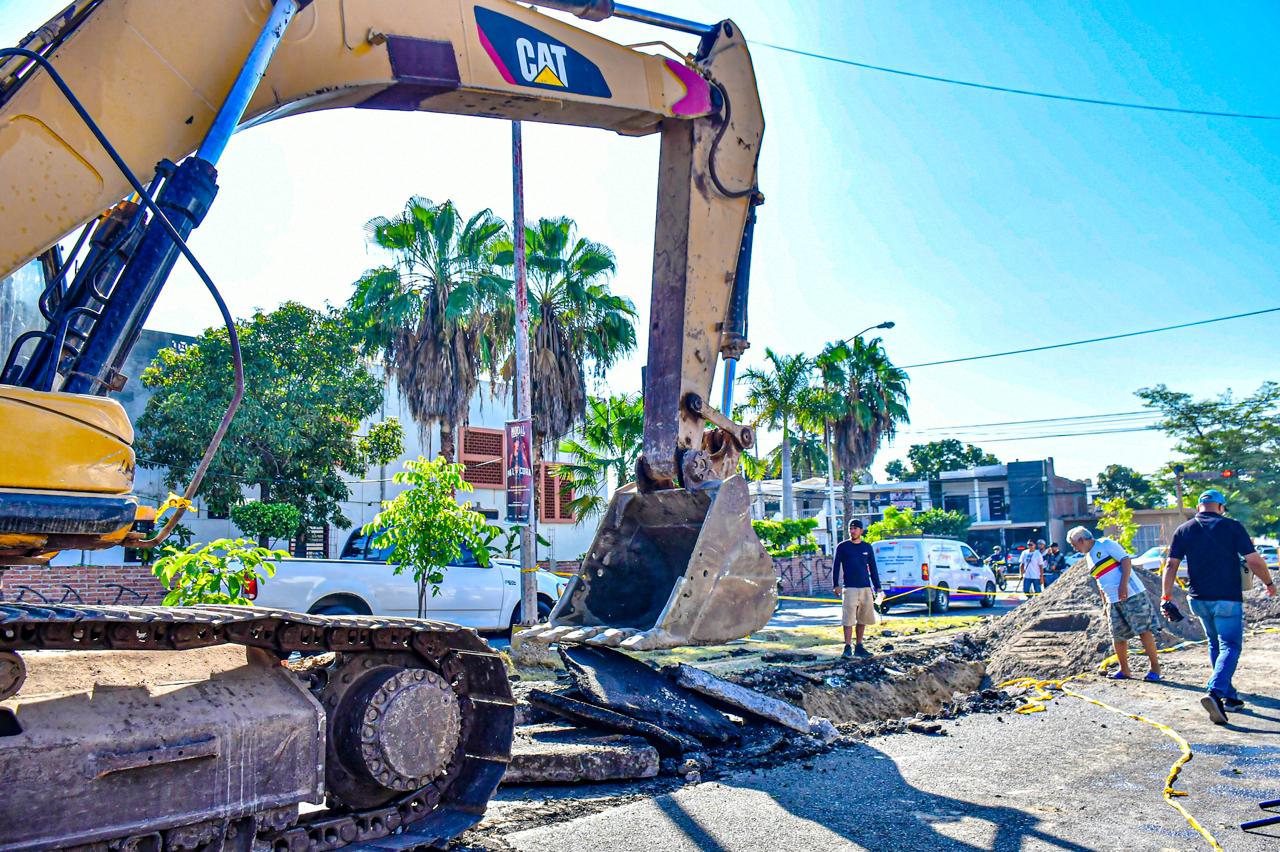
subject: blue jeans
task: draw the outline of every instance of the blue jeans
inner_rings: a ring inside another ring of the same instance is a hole
[[[1036,593],[1041,593],[1043,590],[1042,582],[1040,579],[1030,578],[1023,578],[1023,594]]]
[[[1189,600],[1191,610],[1201,623],[1209,643],[1209,654],[1213,672],[1207,684],[1210,693],[1224,699],[1238,697],[1231,681],[1241,655],[1244,631],[1243,604],[1238,601],[1215,601],[1193,598]]]

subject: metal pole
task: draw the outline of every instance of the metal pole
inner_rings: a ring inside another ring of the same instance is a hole
[[[830,439],[830,427],[824,423],[824,446],[827,456],[827,479],[829,523],[831,555],[834,559],[835,549],[838,543],[837,536],[838,532],[836,520],[835,498],[832,455]],[[845,518],[846,525],[851,519]]]
[[[240,121],[289,23],[299,8],[298,0],[278,0],[216,115],[210,128],[195,155],[211,164],[216,164]]]
[[[529,355],[529,328],[530,324],[526,270],[526,249],[524,212],[522,135],[521,122],[512,121],[512,155],[514,211],[512,224],[514,249],[516,320],[515,361],[516,389],[516,418],[527,423],[531,418],[531,389]],[[536,496],[541,472],[535,468],[530,486],[530,510],[528,522],[520,530],[521,600],[522,625],[531,626],[537,623],[537,589],[535,571],[535,539],[533,525],[536,514]]]

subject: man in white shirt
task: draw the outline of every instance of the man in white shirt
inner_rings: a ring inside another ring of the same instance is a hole
[[[1022,589],[1024,594],[1039,593],[1043,592],[1044,558],[1037,548],[1035,540],[1028,540],[1026,548],[1022,553],[1019,560],[1020,572],[1022,576]]]
[[[1095,540],[1092,533],[1084,527],[1076,527],[1068,532],[1068,540],[1075,550],[1084,555],[1099,590],[1108,619],[1119,668],[1118,672],[1109,677],[1116,679],[1129,679],[1128,641],[1135,636],[1139,637],[1150,663],[1150,670],[1144,679],[1153,683],[1162,680],[1154,635],[1160,630],[1156,612],[1141,581],[1134,575],[1130,557],[1119,543],[1107,538]]]

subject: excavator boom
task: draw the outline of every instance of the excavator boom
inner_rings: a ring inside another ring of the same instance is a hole
[[[213,293],[237,352],[231,314],[185,242],[216,200],[218,159],[234,130],[310,111],[343,107],[437,112],[584,126],[661,138],[642,454],[635,483],[616,492],[581,569],[554,610],[547,638],[646,648],[734,640],[764,625],[777,602],[772,565],[750,526],[749,497],[737,461],[755,435],[709,401],[717,362],[735,363],[746,347],[746,297],[763,117],[746,40],[730,20],[706,27],[601,0],[543,3],[593,21],[617,14],[696,33],[699,47],[687,58],[655,55],[609,41],[507,0],[76,0],[0,58],[0,276],[37,262],[46,285],[38,303],[47,325],[19,336],[0,371],[0,565],[41,564],[59,550],[155,545],[132,527],[147,516],[133,493],[133,426],[111,394],[124,386],[123,364],[172,268],[185,257]],[[499,658],[472,632],[419,620],[301,615],[241,608],[43,607],[0,602],[0,849],[63,848],[388,848],[435,848],[477,822],[510,757],[512,693]],[[186,492],[191,497],[234,411],[234,400]],[[239,757],[258,748],[272,759],[260,772]],[[82,805],[38,813],[41,803],[68,797]],[[301,800],[329,806],[300,816]],[[69,257],[61,244],[81,227]]]

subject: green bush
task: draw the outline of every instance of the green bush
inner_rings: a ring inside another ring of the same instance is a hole
[[[966,513],[957,511],[935,508],[914,514],[914,523],[919,527],[923,534],[945,536],[964,539],[972,522],[971,517]]]
[[[231,507],[229,515],[236,527],[246,534],[260,540],[292,539],[300,530],[302,521],[301,511],[295,506],[284,503],[266,503],[259,501],[251,501]]]
[[[163,601],[164,605],[232,604],[247,605],[253,603],[243,594],[250,580],[260,583],[275,574],[275,566],[267,560],[287,557],[287,553],[256,546],[246,539],[219,539],[200,546],[190,546],[182,549],[170,548],[154,563],[152,570],[169,591]]]
[[[752,525],[757,535],[771,556],[782,557],[817,552],[818,548],[816,540],[813,535],[818,523],[817,518],[802,518],[778,521],[766,520],[753,520]]]

